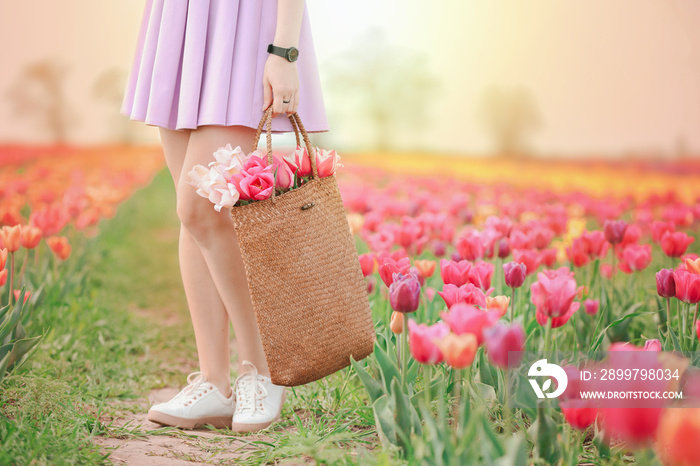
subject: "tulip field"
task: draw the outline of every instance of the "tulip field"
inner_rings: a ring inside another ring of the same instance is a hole
[[[280,421],[261,433],[234,435],[225,429],[208,429],[205,434],[146,424],[149,393],[183,385],[185,372],[197,369],[194,341],[177,265],[177,222],[173,188],[159,148],[4,148],[0,148],[0,441],[0,464],[145,464],[158,456],[175,464],[290,464],[700,465],[695,439],[700,435],[700,324],[698,313],[700,298],[700,163],[693,160],[647,161],[488,160],[416,153],[344,154],[336,174],[358,250],[377,335],[373,354],[322,380],[291,389]],[[598,366],[596,385],[609,391],[683,393],[680,398],[638,402],[629,399],[608,403],[585,398],[580,392]],[[544,396],[562,384],[557,371],[534,381],[537,360],[556,361],[569,386],[555,397]],[[592,365],[596,355],[602,355],[601,366]]]

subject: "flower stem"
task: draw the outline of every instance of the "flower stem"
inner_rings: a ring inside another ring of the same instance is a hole
[[[408,334],[408,329],[406,324],[400,336],[401,344],[401,362],[402,384],[405,388],[407,384],[407,370],[408,360],[407,356],[408,350],[408,342],[407,338]],[[405,320],[404,324],[408,323]]]
[[[453,377],[454,381],[453,386],[453,394],[454,398],[453,405],[453,416],[454,426],[456,430],[458,428],[459,416],[459,409],[461,405],[460,398],[461,394],[460,390],[462,381],[462,370],[458,368],[453,368]]]
[[[544,352],[547,353],[550,351],[550,345],[551,337],[550,339],[551,330],[552,318],[548,315],[547,320],[547,321],[545,325],[544,340]],[[546,353],[545,356],[547,356]]]
[[[515,302],[516,292],[515,288],[511,288],[512,290],[512,294],[511,299],[509,305],[509,320],[512,324],[514,317],[514,310]]]
[[[8,302],[11,306],[13,302],[14,277],[14,255],[15,255],[14,251],[10,253],[10,280],[9,287]]]

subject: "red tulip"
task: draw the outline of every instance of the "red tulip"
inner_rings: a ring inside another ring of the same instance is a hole
[[[0,270],[0,286],[4,286],[6,284],[8,276],[8,271],[7,269],[4,269]]]
[[[690,304],[700,302],[700,275],[694,274],[684,270],[675,270],[673,274],[675,285],[675,296],[681,301]]]
[[[506,285],[511,288],[519,288],[523,283],[525,279],[526,273],[526,267],[523,263],[510,262],[503,265],[505,280]]]
[[[437,292],[444,300],[449,310],[452,306],[460,302],[463,303],[486,307],[485,295],[482,291],[471,283],[468,283],[459,287],[451,284],[448,284],[444,286],[442,291]]]
[[[533,242],[536,249],[541,250],[545,249],[549,245],[552,240],[554,236],[554,232],[549,228],[543,228],[541,227],[534,230],[534,238]]]
[[[440,316],[447,324],[453,333],[460,335],[466,333],[471,333],[476,336],[478,345],[481,345],[484,340],[483,330],[492,325],[498,320],[498,314],[482,310],[470,304],[457,303],[447,312],[441,312]]]
[[[546,267],[550,268],[553,267],[557,260],[558,252],[557,248],[551,248],[540,251],[540,263]]]
[[[694,242],[695,238],[689,236],[683,232],[665,232],[661,239],[661,248],[666,255],[670,257],[679,257],[685,253],[689,245]]]
[[[20,289],[16,289],[12,291],[14,295],[15,301],[18,301],[20,296],[21,291]],[[23,303],[27,303],[26,302],[31,295],[31,290],[26,290],[25,293],[23,301]]]
[[[503,368],[515,367],[520,364],[523,355],[522,353],[526,337],[524,330],[521,325],[515,324],[508,326],[498,323],[483,330],[489,361],[494,365]]]
[[[469,282],[468,274],[472,266],[471,262],[466,260],[454,261],[453,260],[441,259],[440,262],[440,271],[442,280],[445,285],[450,284],[461,286]]]
[[[508,238],[501,238],[498,242],[498,249],[497,254],[499,258],[503,259],[509,256],[511,252],[510,242],[509,242]]]
[[[437,364],[445,359],[439,348],[433,341],[433,339],[440,339],[450,332],[450,328],[443,322],[438,322],[430,326],[423,323],[417,324],[414,319],[408,319],[409,342],[409,346],[412,357],[421,364]]]
[[[568,382],[567,387],[563,394],[559,396],[559,405],[566,420],[572,427],[578,430],[584,430],[594,423],[599,411],[594,400],[581,400],[580,393],[584,388],[580,377],[581,371],[577,368],[570,365],[562,367],[567,374]]]
[[[660,244],[663,236],[666,232],[675,232],[675,226],[673,222],[653,221],[650,226],[652,235],[652,239],[655,243]]]
[[[0,250],[0,269],[4,269],[5,268],[8,254],[8,250],[5,248],[1,249]]]

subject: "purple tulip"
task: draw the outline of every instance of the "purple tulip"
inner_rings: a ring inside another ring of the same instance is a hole
[[[605,237],[607,241],[614,245],[619,243],[623,240],[628,224],[623,220],[606,220],[604,224],[604,231]]]
[[[393,310],[404,313],[408,313],[415,312],[419,305],[421,286],[417,275],[413,273],[409,273],[405,275],[398,273],[393,273],[393,282],[389,288],[390,304]]]
[[[499,258],[504,259],[510,255],[511,253],[511,249],[509,239],[504,237],[505,238],[501,238],[498,242],[498,251],[497,253]]]

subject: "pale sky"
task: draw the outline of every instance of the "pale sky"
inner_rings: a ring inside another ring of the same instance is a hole
[[[477,118],[478,101],[489,86],[525,86],[536,98],[545,125],[532,138],[533,147],[544,153],[618,153],[622,151],[670,151],[682,136],[690,148],[700,151],[700,4],[697,0],[532,0],[436,0],[307,0],[322,81],[325,87],[331,63],[349,50],[357,49],[372,28],[382,30],[388,42],[425,61],[441,86],[425,108],[430,118],[421,129],[394,127],[390,137],[397,147],[478,153],[490,150],[491,142]],[[69,136],[73,142],[96,143],[112,137],[114,124],[108,117],[119,110],[90,100],[90,87],[99,73],[113,66],[128,70],[132,61],[145,0],[32,0],[22,1],[0,0],[0,39],[5,46],[1,50],[0,92],[6,90],[24,64],[47,57],[59,57],[71,66],[67,81],[67,94],[81,121],[74,126]],[[344,96],[325,94],[331,125],[330,141],[348,144],[353,140],[362,141],[363,124],[343,110]],[[36,140],[38,134],[29,121],[12,119],[3,96],[0,100],[0,141]],[[157,130],[136,124],[144,140],[157,142]]]

